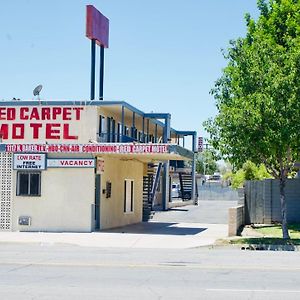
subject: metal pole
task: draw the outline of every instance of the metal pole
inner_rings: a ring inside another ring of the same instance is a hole
[[[91,41],[91,85],[90,96],[90,100],[94,100],[95,98],[95,58],[96,42],[93,38]]]
[[[196,146],[196,134],[195,132],[192,136],[192,149],[193,153],[192,168],[192,195],[191,195],[195,205],[197,204],[196,191],[196,162],[195,158]]]
[[[133,112],[132,115],[132,124],[131,133],[131,137],[135,140],[136,140],[136,136],[135,131],[136,133],[135,122],[135,112]]]
[[[166,160],[163,164],[163,168],[162,185],[162,207],[163,211],[168,210],[168,203],[170,199],[170,186],[169,181],[170,183],[169,174],[170,162]],[[163,143],[167,143],[169,142],[170,134],[170,115],[165,116],[165,122],[163,130]]]
[[[119,141],[123,142],[124,140],[124,128],[125,130],[124,126],[125,118],[125,112],[124,107],[122,104],[122,109],[121,124],[121,140]]]
[[[145,143],[145,119],[143,116],[142,127],[142,142]]]
[[[148,144],[149,140],[149,127],[150,119],[147,119],[147,139],[146,141]]]
[[[101,45],[100,48],[100,73],[99,78],[100,82],[99,89],[99,100],[103,100],[103,96],[104,92],[103,93],[104,77],[104,46]]]

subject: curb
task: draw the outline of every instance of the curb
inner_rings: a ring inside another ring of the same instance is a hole
[[[296,251],[296,252],[300,251],[300,246],[298,245],[286,245],[278,244],[280,245],[264,244],[229,244],[227,245],[214,245],[199,247],[200,248],[206,248],[212,250],[221,250],[219,249],[228,250],[233,250],[231,249],[246,251]]]

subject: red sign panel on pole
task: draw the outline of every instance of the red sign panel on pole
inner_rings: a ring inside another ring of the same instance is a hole
[[[100,11],[99,11],[92,5],[87,5],[86,8],[86,35],[89,39],[93,40],[97,40],[96,41],[97,44],[104,47],[104,48],[108,48],[109,40],[109,19],[102,15]]]
[[[198,152],[202,152],[203,150],[203,137],[198,137]]]

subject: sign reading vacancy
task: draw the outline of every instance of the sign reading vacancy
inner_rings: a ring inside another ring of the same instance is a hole
[[[18,170],[44,170],[46,167],[45,163],[46,159],[45,160],[46,156],[45,154],[14,154],[13,165],[13,169]]]
[[[50,168],[94,168],[95,166],[95,160],[93,159],[48,159],[47,162],[47,167]]]

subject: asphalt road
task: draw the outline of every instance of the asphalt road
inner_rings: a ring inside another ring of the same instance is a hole
[[[130,249],[94,248],[57,244],[2,244],[0,246],[0,299],[36,299],[40,300],[47,299],[142,299],[283,299],[300,299],[300,252],[247,251],[237,250],[212,250],[200,248],[179,250],[169,249]]]

